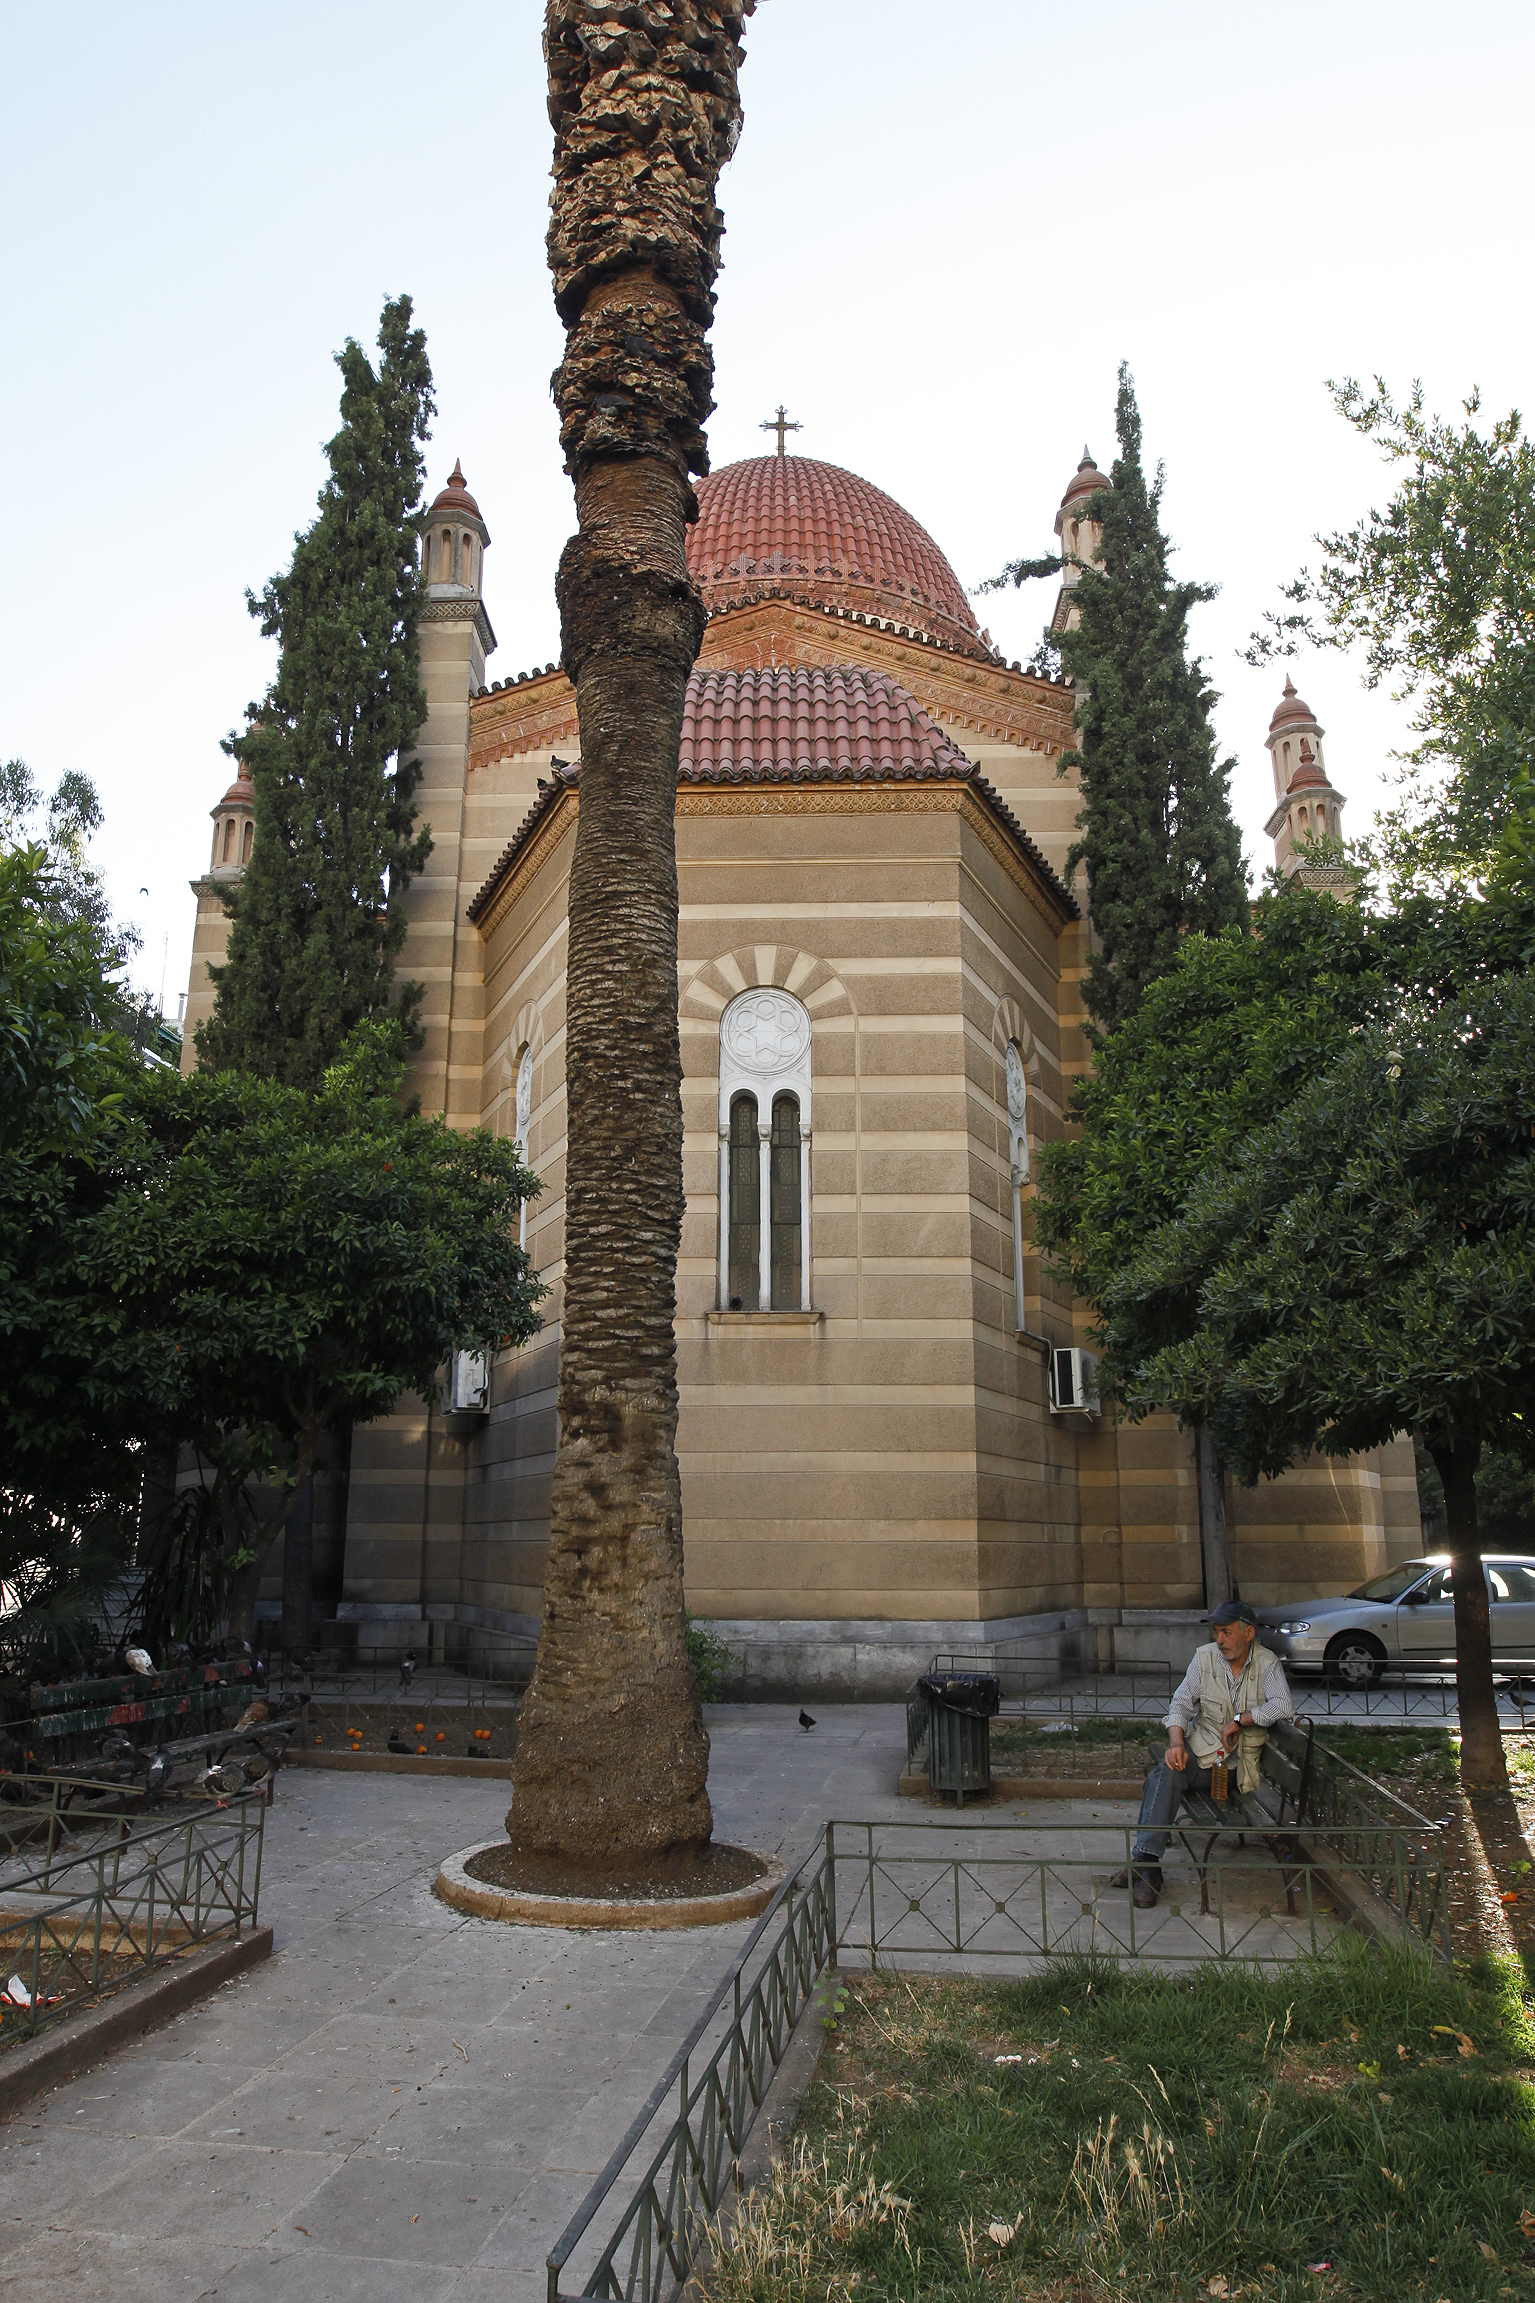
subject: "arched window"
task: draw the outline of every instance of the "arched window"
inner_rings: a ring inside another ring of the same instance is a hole
[[[227,864],[231,860],[236,826],[236,819],[232,817],[225,818],[222,861]]]
[[[525,1046],[521,1053],[517,1072],[515,1105],[516,1123],[515,1147],[519,1161],[525,1167],[529,1166],[532,1081],[532,1065],[531,1048]],[[524,1200],[519,1213],[519,1246],[526,1250],[527,1206]]]
[[[810,1308],[811,1027],[808,1012],[792,995],[769,985],[740,994],[721,1017],[719,1134],[720,1148],[719,1302],[722,1310],[794,1310]]]
[[[474,548],[472,539],[466,534],[460,539],[460,582],[466,586],[473,586]]]
[[[761,1188],[757,1098],[747,1091],[736,1094],[730,1106],[728,1158],[728,1260],[726,1301],[730,1309],[758,1310],[761,1300]]]
[[[248,819],[245,824],[242,840],[241,859],[242,865],[249,864],[253,843],[253,819]]]
[[[441,533],[438,580],[444,584],[452,582],[452,535],[450,530],[444,529]]]
[[[1005,1064],[1009,1138],[1010,1187],[1015,1301],[1015,1331],[1027,1328],[1024,1274],[1024,1255],[1022,1189],[1029,1177],[1029,1156],[1027,1132],[1027,1080],[1022,1052],[1017,1040],[1010,1040],[1006,1049]]]
[[[1286,784],[1288,784],[1291,770],[1291,743],[1286,739],[1283,744],[1284,775]]]

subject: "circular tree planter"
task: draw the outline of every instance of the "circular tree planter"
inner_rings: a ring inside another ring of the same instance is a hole
[[[456,1909],[475,1916],[519,1924],[595,1930],[654,1930],[691,1928],[728,1923],[759,1915],[771,1901],[784,1876],[783,1865],[770,1857],[753,1857],[761,1872],[748,1882],[716,1892],[690,1893],[678,1888],[656,1895],[565,1893],[507,1887],[473,1876],[467,1867],[476,1858],[507,1846],[499,1836],[467,1847],[443,1861],[433,1886],[438,1897]]]

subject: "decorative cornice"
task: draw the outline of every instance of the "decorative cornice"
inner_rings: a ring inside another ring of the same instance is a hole
[[[678,785],[676,818],[784,815],[810,816],[956,813],[1058,934],[1080,915],[1074,899],[1027,855],[971,787],[958,781],[903,784],[872,782],[858,784],[809,782],[753,785]],[[482,938],[488,938],[576,822],[579,814],[578,786],[566,783],[553,792],[546,816],[517,853],[509,856],[467,908]]]
[[[485,654],[493,653],[498,643],[482,602],[474,595],[466,594],[457,598],[429,598],[420,609],[419,620],[424,623],[473,623]]]
[[[547,817],[512,862],[498,886],[493,879],[468,906],[467,915],[485,939],[492,934],[519,895],[575,825],[579,811],[578,790],[573,784],[559,788]]]

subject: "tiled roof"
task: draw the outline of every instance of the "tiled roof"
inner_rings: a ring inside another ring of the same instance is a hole
[[[911,695],[887,675],[860,666],[745,670],[695,669],[688,683],[679,755],[679,783],[695,786],[854,783],[964,783],[1009,836],[1070,917],[1081,916],[1074,899],[997,792]],[[579,780],[579,766],[556,761],[554,777],[541,780],[538,799],[467,909],[475,921],[564,791]]]
[[[887,778],[935,773],[969,775],[971,763],[915,699],[887,675],[860,667],[729,669],[696,670],[689,682],[680,742],[679,775],[686,780],[728,781],[777,780],[812,773],[818,777]]]
[[[985,660],[993,659],[956,575],[934,541],[913,517],[884,492],[847,470],[803,457],[768,455],[730,465],[696,482],[700,519],[687,531],[688,566],[712,614],[775,594],[907,623],[920,634]]]

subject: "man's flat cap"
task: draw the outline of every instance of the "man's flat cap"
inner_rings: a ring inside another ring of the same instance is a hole
[[[1256,1628],[1257,1622],[1255,1611],[1250,1604],[1236,1600],[1227,1600],[1212,1611],[1210,1621],[1217,1626],[1239,1623]]]

